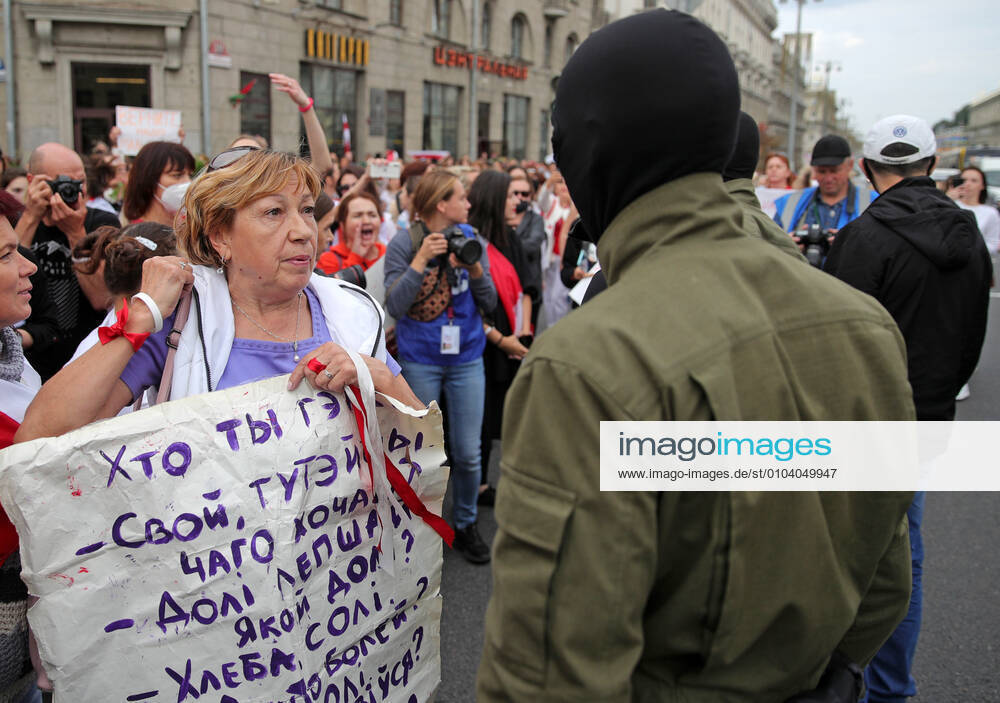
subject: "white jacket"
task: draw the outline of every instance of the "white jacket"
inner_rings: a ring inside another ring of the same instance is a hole
[[[195,287],[198,295],[183,329],[174,362],[174,373],[171,386],[171,400],[214,390],[226,367],[235,337],[235,323],[228,286],[225,276],[208,267],[194,265]],[[383,327],[384,314],[380,306],[359,288],[343,281],[313,274],[308,285],[318,299],[332,340],[349,350],[385,361],[387,357]],[[207,352],[207,365],[211,378],[211,388],[206,377],[206,356],[203,352],[202,338]],[[195,302],[201,306],[201,335],[199,335],[199,321]]]

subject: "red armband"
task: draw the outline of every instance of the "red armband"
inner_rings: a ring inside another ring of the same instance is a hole
[[[107,343],[116,338],[123,337],[129,341],[135,351],[138,351],[150,335],[150,333],[129,333],[124,330],[129,316],[128,301],[123,299],[123,305],[117,314],[117,318],[115,324],[98,328],[99,339],[102,345]]]
[[[306,106],[298,108],[301,113],[305,113],[309,111],[313,107],[314,103],[314,100],[311,96]]]

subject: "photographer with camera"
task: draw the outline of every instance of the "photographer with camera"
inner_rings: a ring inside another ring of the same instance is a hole
[[[811,160],[813,175],[819,183],[819,187],[810,187],[795,191],[776,200],[774,221],[798,241],[808,260],[815,266],[821,266],[835,235],[843,226],[857,218],[878,195],[865,187],[857,187],[849,180],[854,163],[848,141],[837,135],[827,135],[818,140],[813,150]]]
[[[443,392],[447,402],[447,433],[451,454],[454,503],[455,550],[472,563],[487,563],[491,555],[477,528],[477,502],[481,465],[480,437],[484,408],[485,378],[483,358],[486,340],[479,309],[493,310],[497,303],[497,293],[490,275],[488,255],[471,227],[465,224],[471,206],[459,178],[445,170],[436,170],[422,176],[413,194],[412,205],[416,219],[408,232],[399,232],[389,244],[385,258],[386,309],[397,320],[396,333],[399,360],[406,380],[423,403],[439,400]]]
[[[22,245],[31,249],[40,267],[49,280],[51,295],[58,309],[59,336],[44,359],[37,359],[36,369],[44,381],[52,376],[69,360],[78,344],[103,318],[109,302],[109,293],[99,273],[88,275],[74,271],[71,250],[90,232],[103,225],[120,226],[118,219],[110,213],[86,207],[87,195],[84,166],[79,154],[64,146],[56,143],[46,143],[36,148],[29,157],[27,178],[29,183],[25,196],[25,211],[18,223],[16,232]]]

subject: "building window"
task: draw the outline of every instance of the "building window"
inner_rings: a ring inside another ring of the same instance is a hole
[[[575,52],[578,45],[579,41],[575,33],[571,33],[566,40],[564,59],[564,64],[568,61]]]
[[[526,97],[504,94],[504,154],[508,157],[519,159],[526,158],[528,109],[530,100]]]
[[[340,10],[342,9],[342,0],[316,0],[316,4],[325,7],[329,9]]]
[[[483,3],[482,10],[482,14],[480,30],[480,48],[486,50],[490,50],[490,44],[492,17],[492,3],[488,1]]]
[[[450,9],[451,0],[431,0],[432,7],[431,28],[431,33],[435,35],[446,39],[449,37],[450,23]]]
[[[305,92],[313,97],[315,111],[325,133],[330,150],[342,154],[344,150],[342,117],[346,114],[351,128],[352,140],[351,146],[354,153],[360,153],[359,137],[362,131],[357,119],[357,73],[353,71],[307,63],[302,63],[301,68],[301,77],[300,82]],[[303,151],[308,152],[306,136],[303,131],[301,141]]]
[[[458,131],[461,88],[456,86],[424,82],[423,114],[423,129],[422,148],[444,150],[456,155],[458,148]]]
[[[547,67],[551,66],[551,58],[554,34],[554,22],[551,20],[546,20],[544,36],[543,57],[543,66]]]
[[[401,155],[403,154],[404,140],[405,106],[405,91],[386,91],[386,148],[394,150]]]
[[[645,9],[655,8],[657,5],[656,0],[644,0],[643,5]]]
[[[403,6],[403,0],[390,0],[390,5],[389,20],[390,24],[397,26],[402,26]]]
[[[523,15],[519,14],[514,16],[511,22],[511,57],[516,58],[521,58],[523,57],[526,28],[526,21]]]
[[[478,102],[477,139],[477,151],[479,156],[485,156],[490,154],[490,142],[489,138],[490,130],[490,124],[491,104],[488,102]]]
[[[245,134],[263,136],[270,144],[271,138],[271,118],[270,81],[268,75],[241,71],[240,76],[240,82],[242,90],[253,84],[240,106],[240,133]]]

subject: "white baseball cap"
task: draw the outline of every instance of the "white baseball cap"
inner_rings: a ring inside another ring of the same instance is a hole
[[[906,115],[896,115],[879,120],[869,131],[864,142],[863,151],[864,158],[877,162],[894,165],[909,164],[934,155],[937,147],[935,136],[929,125],[922,119]]]

